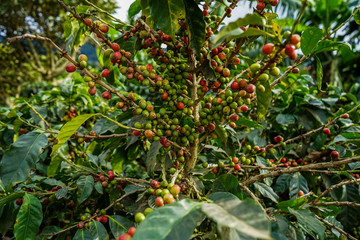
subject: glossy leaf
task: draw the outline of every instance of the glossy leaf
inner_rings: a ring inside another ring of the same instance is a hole
[[[330,40],[323,40],[325,41],[320,41],[317,46],[315,50],[314,51],[315,54],[327,51],[332,51],[340,49],[342,47],[346,47],[350,48],[351,46],[343,42],[337,42]]]
[[[92,220],[90,229],[91,235],[92,235],[94,240],[108,240],[109,238],[106,228],[104,227],[102,223],[98,222],[99,221]]]
[[[78,229],[73,238],[71,239],[76,240],[93,240],[93,238],[91,232],[85,228],[81,229]]]
[[[16,223],[14,226],[14,234],[16,239],[20,240],[35,239],[42,221],[43,217],[42,211],[42,207],[40,202],[35,196],[25,193],[23,200],[23,204],[21,206],[16,218]]]
[[[157,157],[162,146],[160,142],[161,141],[157,141],[152,143],[150,149],[147,154],[146,157],[146,165],[148,169],[148,172],[153,172],[157,165]]]
[[[301,189],[304,193],[305,194],[309,192],[307,181],[299,172],[298,172],[292,175],[289,186],[289,195],[291,199],[296,199],[294,198],[298,197],[298,193]]]
[[[315,234],[316,235],[320,237],[320,239],[324,239],[325,229],[326,229],[324,225],[317,219],[316,218],[314,213],[307,209],[303,210],[295,210],[291,208],[289,208],[290,213],[294,215],[297,219],[299,224],[304,230],[315,238]]]
[[[116,215],[111,215],[113,216],[108,216],[109,220],[109,225],[112,233],[117,240],[122,234],[127,233],[128,229],[133,226],[134,226],[134,223],[122,216]]]
[[[25,192],[21,191],[22,192],[15,192],[11,194],[7,195],[6,196],[1,198],[0,201],[0,208],[1,208],[6,204],[14,201],[23,196]],[[1,217],[1,213],[0,215]]]
[[[205,38],[205,27],[206,27],[202,11],[194,0],[182,0],[184,1],[186,16],[186,22],[188,26],[189,30],[189,39],[190,47],[194,50],[196,54],[199,54],[204,42]]]
[[[191,235],[201,219],[203,218],[203,214],[201,210],[202,203],[192,201],[188,199],[184,199],[175,203],[161,207],[156,209],[146,217],[145,221],[141,222],[136,231],[134,236],[132,240],[144,240],[142,239],[153,240],[166,239],[179,240],[190,239]]]
[[[67,157],[67,155],[69,150],[69,146],[67,145],[62,145],[56,153],[51,156],[51,161],[49,166],[47,169],[47,175],[50,177],[54,177],[55,175],[58,171],[60,167],[62,161],[64,161]]]
[[[354,15],[354,19],[357,24],[360,25],[360,7],[358,7],[353,10],[354,12],[357,11]]]
[[[214,43],[214,47],[215,47],[221,43],[221,42],[227,38],[232,39],[236,37],[241,37],[241,35],[246,33],[249,29],[248,28],[245,32],[240,29],[240,28],[248,25],[263,25],[263,21],[261,17],[257,14],[253,14],[247,14],[244,18],[240,18],[233,22],[230,22],[227,26],[220,30],[218,34],[215,36]],[[250,31],[256,30],[256,35],[263,35],[267,34],[267,33],[260,30],[254,29],[250,29]]]
[[[294,124],[295,123],[295,119],[293,115],[291,114],[280,114],[276,116],[276,121],[280,124],[285,126],[290,124]]]
[[[93,190],[94,186],[94,180],[92,176],[81,176],[77,181],[77,188],[78,186],[77,192],[77,196],[78,202],[79,204],[85,201],[91,194]]]
[[[282,210],[288,212],[288,208],[290,207],[294,209],[296,209],[298,208],[306,202],[306,198],[302,197],[303,198],[297,198],[292,200],[282,201],[277,204],[277,207]]]
[[[174,41],[175,39],[175,32],[181,28],[178,22],[178,19],[185,18],[185,7],[183,1],[179,0],[149,0],[149,4],[151,16],[154,21],[155,25],[166,34],[170,35]]]
[[[239,126],[244,126],[252,128],[251,127],[259,128],[257,129],[263,128],[263,126],[253,121],[243,118],[239,117],[238,121],[236,121],[236,125]]]
[[[236,197],[229,193],[214,193],[208,197],[215,202],[213,203],[203,203],[202,210],[207,216],[218,224],[238,231],[244,235],[248,237],[263,239],[270,239],[270,224],[260,206],[257,205],[253,200],[249,200],[241,201]]]
[[[257,106],[258,118],[259,120],[263,118],[267,113],[272,99],[272,94],[270,85],[268,81],[267,82],[263,82],[262,84],[265,88],[265,92],[260,92],[257,87],[256,91],[257,101]]]
[[[237,179],[234,175],[228,174],[223,174],[216,179],[213,185],[213,187],[212,191],[215,192],[228,192],[233,194],[239,198],[240,199],[242,199],[243,198],[242,193],[239,183]]]
[[[128,12],[128,17],[131,18],[133,17],[141,11],[141,0],[135,0],[130,6]]]
[[[301,49],[304,55],[307,55],[313,51],[317,45],[319,41],[322,37],[323,36],[322,32],[319,28],[315,27],[309,27],[302,33],[301,38]]]
[[[52,151],[51,156],[55,152],[69,139],[84,122],[90,118],[99,114],[84,114],[86,115],[81,115],[76,117],[70,121],[65,124],[61,129],[56,139],[57,140],[57,144],[54,145]]]
[[[254,185],[255,187],[263,196],[268,198],[277,203],[279,201],[279,197],[274,191],[271,187],[263,183],[257,182],[255,182]]]
[[[13,184],[18,182],[25,181],[29,177],[29,173],[30,169],[34,167],[37,161],[39,160],[42,150],[48,143],[46,135],[41,133],[33,132],[28,133],[20,136],[16,142],[12,144],[9,150],[5,152],[1,160],[0,171],[0,178],[6,189],[10,189]]]

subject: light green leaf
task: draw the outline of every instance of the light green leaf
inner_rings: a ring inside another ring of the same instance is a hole
[[[309,27],[302,33],[301,38],[301,49],[303,53],[305,56],[312,52],[314,50],[318,43],[321,39],[323,35],[322,31],[319,28],[315,27]]]
[[[55,151],[56,151],[68,140],[85,121],[94,116],[99,115],[97,114],[84,114],[86,115],[81,115],[76,117],[70,121],[65,124],[61,129],[56,139],[57,140],[57,144],[53,146],[52,152],[51,155],[53,155]]]
[[[256,91],[257,101],[257,106],[258,118],[259,120],[263,118],[267,113],[272,99],[272,94],[270,85],[268,81],[264,82],[262,84],[265,88],[265,92],[260,92],[257,87]]]
[[[239,126],[246,126],[250,128],[254,127],[259,129],[263,128],[263,126],[253,121],[243,118],[239,117],[238,121],[236,121],[236,125]]]
[[[191,235],[198,224],[200,220],[202,220],[204,215],[201,211],[202,203],[192,201],[188,199],[184,199],[175,203],[167,205],[163,207],[156,209],[146,217],[145,221],[141,222],[136,231],[134,236],[132,240],[153,240],[166,239],[179,240],[190,239]]]
[[[354,15],[354,19],[357,24],[360,25],[360,7],[358,7],[354,9],[353,12],[357,11]]]
[[[86,200],[91,194],[93,190],[94,184],[94,180],[92,176],[81,176],[77,181],[77,188],[78,186],[77,195],[78,203],[80,204]]]
[[[18,192],[12,193],[1,198],[0,201],[0,209],[6,204],[10,202],[12,202],[23,196],[25,192],[21,191],[22,192]],[[1,217],[1,213],[0,215]]]
[[[25,193],[22,206],[21,206],[16,218],[16,223],[14,226],[14,234],[17,240],[22,240],[35,239],[38,232],[43,218],[42,211],[42,207],[40,202],[35,196]]]
[[[141,11],[141,0],[137,0],[133,2],[130,6],[128,12],[128,18],[131,18],[137,14]]]
[[[20,136],[16,142],[12,144],[9,150],[5,152],[1,160],[0,171],[0,178],[6,189],[10,189],[12,185],[18,182],[25,181],[29,177],[29,173],[30,169],[34,167],[37,161],[39,160],[42,150],[48,143],[46,135],[42,133],[32,132]]]
[[[322,65],[320,60],[316,55],[315,57],[317,65],[317,82],[318,90],[321,90],[322,84],[323,74],[323,70]]]

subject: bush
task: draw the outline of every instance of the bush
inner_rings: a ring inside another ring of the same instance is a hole
[[[360,203],[359,184],[359,116],[357,96],[330,85],[322,89],[322,64],[317,55],[328,51],[349,52],[350,47],[332,37],[339,28],[329,33],[315,27],[308,27],[301,33],[296,29],[309,2],[303,1],[297,19],[287,28],[272,11],[279,1],[258,1],[253,13],[228,24],[222,23],[239,3],[218,1],[209,4],[193,0],[171,1],[134,1],[129,10],[130,17],[142,13],[132,26],[114,18],[112,23],[96,20],[96,14],[103,11],[95,6],[78,5],[74,9],[57,0],[71,14],[65,25],[64,36],[68,50],[63,50],[48,38],[32,35],[25,35],[9,39],[10,42],[25,38],[49,42],[69,62],[65,70],[72,75],[58,88],[43,91],[29,99],[18,98],[13,109],[1,108],[1,146],[3,150],[0,168],[1,183],[0,222],[2,236],[19,239],[61,239],[71,237],[75,239],[244,239],[357,239],[360,229],[359,209]],[[69,53],[76,50],[88,34],[97,45],[98,58],[103,69],[88,67],[87,56],[82,54],[74,60]],[[310,74],[308,64],[313,59],[316,63],[316,81]],[[352,16],[358,22],[360,8],[355,8]]]

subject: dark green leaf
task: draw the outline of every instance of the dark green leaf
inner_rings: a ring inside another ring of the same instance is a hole
[[[160,142],[161,141],[156,141],[151,144],[151,146],[149,152],[147,153],[145,162],[148,169],[148,172],[153,172],[156,167],[157,163],[157,156],[159,153],[159,151],[162,146]]]
[[[122,234],[127,233],[128,229],[133,226],[134,226],[134,223],[122,216],[116,215],[112,215],[114,216],[108,216],[109,220],[109,225],[112,233],[117,240]]]
[[[309,192],[307,181],[299,172],[297,172],[292,175],[289,186],[290,187],[289,192],[290,190],[289,195],[291,199],[296,199],[294,198],[298,197],[298,193],[301,189],[304,193],[305,194]]]
[[[103,188],[101,182],[97,182],[94,186],[95,189],[98,193],[103,194]]]
[[[109,238],[108,234],[105,227],[100,222],[93,220],[92,219],[90,230],[92,236],[94,240],[108,240]]]
[[[76,240],[93,240],[93,238],[91,232],[85,228],[81,229],[78,229],[73,238],[71,239]]]
[[[62,230],[62,229],[56,226],[47,226],[42,230],[41,234],[49,234],[57,232]],[[43,238],[50,239],[54,237],[51,235],[47,235],[49,236],[43,236],[42,240],[43,239],[45,239]]]
[[[294,215],[295,215],[301,228],[305,230],[306,232],[315,237],[314,234],[319,235],[320,239],[324,239],[325,228],[323,224],[317,219],[315,218],[315,214],[313,213],[309,210],[308,209],[304,210],[295,210],[291,208],[289,208],[290,213]]]
[[[174,41],[175,39],[175,33],[181,28],[177,20],[181,18],[185,18],[185,7],[183,1],[179,0],[150,0],[149,3],[151,16],[154,21],[155,25],[166,34],[170,35]]]
[[[201,210],[202,203],[192,201],[188,199],[184,199],[175,203],[167,205],[163,207],[156,209],[146,217],[145,221],[141,222],[136,231],[134,236],[132,240],[145,240],[143,239],[152,240],[166,239],[179,240],[190,239],[191,236],[199,221],[203,218],[203,214]]]
[[[137,0],[133,2],[130,6],[128,12],[128,17],[131,18],[137,14],[141,11],[141,0]]]
[[[265,92],[260,92],[257,87],[256,91],[257,101],[257,106],[258,118],[259,120],[263,118],[267,113],[272,99],[272,94],[270,85],[268,81],[267,82],[263,82],[262,84],[265,88]]]
[[[243,199],[242,192],[239,183],[237,179],[234,175],[228,174],[223,174],[215,180],[212,191],[215,192],[228,192],[233,194],[239,198],[239,199]]]
[[[202,12],[199,7],[197,3],[194,2],[194,0],[183,0],[184,2],[186,13],[186,22],[188,26],[189,30],[189,37],[190,47],[194,50],[196,54],[199,54],[204,42],[205,38],[205,27],[206,27]]]
[[[250,128],[254,127],[259,129],[262,128],[263,128],[263,126],[253,121],[243,118],[239,117],[238,121],[236,121],[236,125],[239,126],[246,126]]]
[[[23,196],[25,192],[16,192],[5,196],[0,199],[0,209],[6,204],[10,202],[12,202],[19,198]],[[0,215],[1,217],[1,213]]]
[[[285,126],[290,124],[294,124],[295,123],[295,119],[293,115],[291,114],[280,114],[276,116],[276,121],[280,124]]]
[[[35,239],[38,232],[43,218],[42,211],[42,207],[40,202],[35,196],[25,193],[23,200],[23,204],[21,206],[16,218],[16,223],[14,226],[14,234],[17,240]]]
[[[312,52],[313,50],[317,45],[317,44],[321,39],[323,35],[321,30],[319,28],[315,27],[309,27],[302,33],[301,38],[301,49],[302,51],[305,56]]]
[[[91,194],[93,190],[94,184],[94,180],[92,176],[81,176],[77,181],[77,186],[78,188],[77,193],[78,203],[80,204],[88,198]]]
[[[268,198],[277,203],[279,201],[279,197],[274,191],[271,187],[263,183],[257,182],[255,182],[254,185],[255,187],[263,196]]]
[[[99,115],[97,114],[84,114],[86,115],[81,115],[76,117],[70,121],[65,124],[61,129],[56,139],[57,140],[57,144],[53,146],[52,152],[51,155],[61,147],[76,131],[85,121],[94,116]]]
[[[210,194],[209,198],[215,202],[213,203],[203,203],[202,210],[207,216],[218,224],[225,227],[236,230],[248,237],[258,238],[263,239],[270,239],[270,224],[260,206],[257,205],[254,201],[249,199],[244,201],[240,201],[237,197],[229,193],[219,193]]]
[[[48,143],[46,135],[41,133],[33,132],[28,133],[20,136],[16,142],[12,144],[9,150],[5,152],[1,160],[0,171],[0,178],[6,189],[8,189],[15,183],[19,182],[24,181],[29,177],[29,173],[30,169],[34,167],[37,161],[39,160],[42,150]]]
[[[358,226],[357,224],[359,220],[360,210],[359,208],[355,207],[353,207],[343,206],[340,213],[337,215],[337,219],[341,222],[345,229],[350,229],[350,228]],[[339,201],[357,202],[358,204],[360,201],[360,195],[359,190],[357,187],[350,185],[345,185],[344,189],[343,190],[343,196]]]
[[[66,196],[70,187],[68,186],[66,186],[56,191],[55,196],[57,199],[60,199]]]
[[[210,60],[206,58],[201,67],[202,72],[204,75],[206,80],[214,82],[217,81],[217,80],[214,69],[212,68],[210,64]]]

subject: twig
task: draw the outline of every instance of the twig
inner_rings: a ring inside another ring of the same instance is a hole
[[[349,180],[341,182],[337,184],[333,185],[328,188],[317,197],[313,202],[314,203],[318,202],[320,199],[324,197],[333,190],[344,185],[353,184],[359,182],[360,182],[360,179],[352,179],[354,180]]]
[[[336,202],[324,202],[310,203],[310,205],[317,206],[340,206],[338,207],[345,206],[356,207],[360,207],[360,203],[344,201],[345,202],[334,201]]]
[[[113,138],[122,137],[131,136],[134,134],[130,133],[126,133],[122,134],[118,134],[104,135],[95,135],[97,136],[89,135],[81,135],[75,134],[74,136],[77,138],[83,138],[98,139],[102,139]]]
[[[318,220],[319,220],[328,226],[335,229],[336,230],[351,240],[359,240],[348,233],[331,223],[320,217],[316,215],[315,215]]]
[[[273,218],[272,220],[271,218],[267,213],[266,209],[264,208],[260,202],[260,201],[255,194],[251,191],[250,190],[248,187],[240,184],[241,188],[243,188],[258,204],[264,212],[266,216],[270,222],[274,222]]]
[[[46,121],[36,109],[26,101],[24,100],[25,103],[34,111],[36,115],[38,115],[41,120],[46,124],[49,129],[51,129],[51,125]]]
[[[267,173],[262,174],[250,177],[250,178],[243,182],[243,186],[247,186],[257,181],[261,181],[266,178],[268,177],[272,177],[273,178],[279,176],[283,174],[298,172],[305,172],[310,169],[316,169],[327,168],[341,165],[359,161],[360,157],[352,157],[354,158],[341,159],[334,161],[322,163],[311,164],[295,167],[281,169]]]

